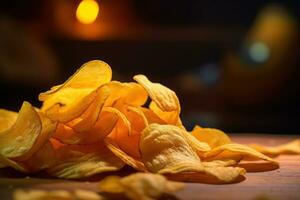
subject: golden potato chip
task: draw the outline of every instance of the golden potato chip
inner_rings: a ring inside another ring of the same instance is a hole
[[[236,165],[238,162],[235,160],[227,159],[229,160],[213,160],[208,162],[204,161],[202,161],[202,165],[205,167],[226,167],[234,165]]]
[[[62,178],[72,179],[88,177],[100,173],[110,171],[116,171],[120,169],[124,166],[124,162],[117,157],[108,149],[104,143],[100,142],[95,144],[89,145],[66,145],[58,142],[57,140],[51,139],[52,144],[55,152],[55,163],[51,167],[46,170],[51,175]]]
[[[2,132],[7,129],[11,127],[15,122],[17,118],[18,114],[16,112],[8,111],[10,110],[0,109],[0,132]]]
[[[216,178],[222,182],[231,182],[237,179],[241,175],[245,173],[244,169],[236,167],[226,167],[215,165],[217,164],[211,165],[207,164],[203,165],[195,151],[190,145],[188,141],[188,137],[183,133],[185,131],[178,127],[170,125],[165,125],[151,124],[143,131],[140,143],[140,149],[142,154],[142,158],[144,163],[148,170],[155,173],[170,174],[175,174],[189,172],[190,177],[188,178],[193,179],[194,173],[204,173],[208,175],[212,176]]]
[[[143,86],[148,93],[150,97],[162,111],[176,111],[180,112],[180,106],[179,101],[175,93],[175,92],[164,86],[158,83],[153,83],[149,81],[147,77],[143,75],[136,75],[132,78],[136,81],[142,86]]]
[[[188,139],[184,135],[182,129],[175,126],[165,125],[151,124],[144,130],[141,137],[140,146],[143,161],[148,170],[155,173],[177,173],[187,171],[199,171],[203,170],[203,166],[201,165],[200,160],[196,153],[193,149],[189,144]]]
[[[57,123],[51,120],[44,114],[40,112],[41,113],[38,113],[42,123],[42,129],[40,133],[35,142],[29,151],[22,155],[18,157],[15,157],[14,160],[19,161],[24,161],[28,159],[35,153],[41,149],[48,141],[52,135],[55,131],[57,127]]]
[[[145,115],[142,110],[138,107],[128,106],[126,106],[125,114],[131,125],[131,128],[132,132],[141,133],[146,126],[148,126],[148,121]]]
[[[57,92],[53,97],[48,99],[44,102],[42,107],[41,110],[46,113],[48,117],[52,119],[54,121],[58,121],[64,123],[71,121],[80,116],[88,107],[93,101],[95,99],[96,93],[96,92],[89,89],[66,88],[61,91]]]
[[[136,159],[140,159],[139,144],[140,136],[140,132],[135,131],[135,132],[132,130],[131,123],[124,114],[119,111],[116,108],[115,111],[119,115],[119,119],[117,124],[113,130],[108,136],[108,137],[116,143],[120,149],[130,156]],[[132,112],[131,113],[137,118],[142,118],[139,120],[143,121],[143,117],[139,115],[137,115]],[[133,125],[133,128],[140,128],[138,127],[134,127]],[[145,122],[144,122],[142,123],[147,123]]]
[[[40,94],[39,97],[40,100],[43,101],[49,98],[55,93],[64,88],[70,87],[77,88],[98,88],[99,86],[109,82],[110,81],[112,76],[112,72],[110,66],[106,63],[102,61],[98,60],[94,60],[88,62],[84,64],[66,81],[62,84],[55,86],[54,86],[48,91]]]
[[[64,83],[59,86],[53,88],[49,91],[39,95],[39,100],[43,101],[42,111],[46,113],[52,120],[56,120],[62,122],[68,122],[74,119],[82,114],[92,102],[96,95],[95,90],[101,86],[107,83],[111,80],[112,73],[110,68],[107,64],[101,61],[95,60],[86,63],[80,68]]]
[[[5,157],[1,155],[0,156],[0,162],[4,167],[8,167],[9,166],[16,170],[22,172],[27,173],[30,171],[26,168],[27,167],[23,165],[12,160]]]
[[[151,110],[162,120],[167,124],[175,125],[178,126],[182,126],[182,123],[179,116],[180,112],[180,110],[168,111],[164,111],[160,109],[154,101],[152,101],[149,106],[150,110]]]
[[[202,128],[198,126],[195,126],[193,130],[192,129],[191,134],[199,140],[199,141],[207,143],[211,148],[213,148],[226,144],[231,143],[231,141],[229,137],[222,131],[217,129],[209,128]]]
[[[14,191],[13,195],[13,199],[16,200],[100,200],[105,199],[98,194],[92,191],[84,190],[67,191],[65,190],[55,190],[51,191],[41,190],[33,189],[35,190],[29,190],[25,191],[25,190],[18,189]]]
[[[260,152],[264,154],[275,156],[281,154],[300,154],[300,140],[298,139],[296,140],[294,140],[285,144],[280,145],[276,146],[265,146],[258,144],[250,144],[249,146]]]
[[[35,143],[42,129],[42,126],[40,118],[38,114],[32,106],[28,102],[24,102],[20,110],[17,118],[14,124],[10,128],[6,128],[4,131],[0,132],[0,154],[5,157],[10,158],[18,157],[23,155],[29,152],[32,147]]]
[[[19,165],[20,165],[27,169],[28,172],[33,173],[31,172],[36,172],[47,169],[55,164],[56,160],[55,161],[56,153],[51,142],[48,140],[44,145],[29,158],[27,160],[21,161],[17,161]]]
[[[66,124],[71,127],[77,132],[84,132],[88,131],[93,128],[98,119],[104,105],[110,94],[107,86],[105,85],[104,85],[97,89],[95,98],[91,104],[89,106],[84,112],[84,113],[77,118]]]
[[[147,101],[148,95],[144,88],[138,84],[133,82],[126,83],[122,83],[117,81],[112,81],[106,85],[109,89],[111,94],[105,104],[105,106],[115,107],[117,105],[116,104],[136,106],[142,106]]]
[[[26,172],[31,172],[38,171],[44,168],[44,164],[43,159],[39,159],[37,158],[41,157],[46,155],[41,152],[45,152],[41,149],[48,146],[45,144],[47,143],[53,132],[55,131],[56,127],[56,123],[52,121],[48,118],[42,113],[38,113],[42,123],[42,129],[36,139],[31,145],[31,146],[32,147],[28,146],[28,151],[23,153],[22,155],[13,157],[11,158],[5,158],[0,159],[7,166],[9,166],[19,171]],[[29,111],[32,112],[31,114],[35,113],[35,109],[28,104]],[[32,121],[28,124],[30,125],[30,123],[38,123],[38,121],[36,117],[36,122]],[[33,160],[35,164],[33,166],[32,163]],[[28,137],[32,137],[29,135],[25,136]],[[21,124],[17,125],[21,127]],[[21,116],[21,110],[20,112],[19,116],[20,114]],[[33,155],[38,155],[38,157],[37,156]],[[19,123],[21,123],[20,120]]]
[[[153,200],[159,198],[162,194],[174,192],[183,189],[184,185],[183,183],[169,181],[163,176],[158,174],[144,173],[136,173],[122,178],[115,176],[110,176],[101,181],[99,186],[102,191],[109,193],[124,193],[129,199],[136,200]]]
[[[135,169],[139,171],[143,171],[146,172],[147,170],[143,163],[139,160],[132,157],[122,150],[115,141],[109,138],[105,138],[105,143],[108,148],[119,158],[125,163]]]
[[[140,155],[139,146],[140,136],[142,131],[148,124],[148,122],[143,112],[139,109],[135,107],[129,106],[124,106],[127,108],[124,108],[124,113],[131,126],[131,131],[129,135],[125,128],[124,129],[116,127],[113,131],[108,137],[113,139],[115,141],[119,148],[120,148],[130,156],[137,160],[140,160]]]
[[[240,158],[247,160],[247,159],[256,160],[260,159],[263,160],[270,162],[278,166],[278,162],[267,156],[259,152],[252,148],[245,145],[234,143],[228,143],[230,144],[225,144],[217,147],[208,152],[204,153],[204,155],[200,155],[200,156],[204,156],[205,158],[214,159],[212,160],[218,159],[222,160],[223,159],[234,159],[240,156]]]
[[[59,124],[57,129],[54,134],[53,137],[63,143],[68,144],[91,144],[97,142],[101,140],[105,137],[112,132],[113,129],[116,125],[118,121],[119,117],[118,113],[117,113],[116,109],[108,107],[104,107],[101,112],[95,124],[87,131],[78,132],[73,129],[73,128],[61,123]]]
[[[166,122],[159,117],[151,110],[147,108],[142,107],[140,108],[147,120],[148,124],[156,123],[159,124],[167,124]]]

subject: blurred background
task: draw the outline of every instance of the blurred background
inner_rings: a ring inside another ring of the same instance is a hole
[[[95,59],[101,59],[110,64],[113,69],[113,79],[124,81],[131,81],[134,74],[145,73],[151,80],[161,82],[177,92],[182,105],[182,120],[189,130],[196,124],[206,127],[215,127],[230,132],[300,134],[300,31],[299,27],[300,17],[300,1],[293,0],[271,1],[252,0],[246,1],[226,0],[112,0],[28,0],[26,1],[2,1],[0,8],[0,107],[17,111],[24,99],[40,107],[37,96],[40,92],[48,90],[52,85],[61,83],[75,71],[84,62]]]

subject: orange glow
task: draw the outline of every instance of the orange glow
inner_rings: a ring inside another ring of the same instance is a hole
[[[99,13],[99,7],[98,3],[94,0],[82,0],[77,8],[76,12],[76,16],[77,20],[83,24],[90,24],[94,23],[97,18],[97,17]]]

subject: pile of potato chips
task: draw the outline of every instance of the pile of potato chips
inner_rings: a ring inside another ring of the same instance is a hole
[[[35,108],[29,102],[24,102],[18,113],[2,109],[0,113],[0,167],[10,167],[25,173],[33,173],[42,170],[55,177],[70,179],[88,177],[99,173],[111,171],[118,171],[127,164],[138,171],[162,174],[174,180],[201,182],[228,183],[236,181],[245,174],[246,170],[238,165],[241,160],[262,160],[277,167],[278,163],[267,155],[276,155],[282,153],[300,153],[300,141],[296,140],[288,144],[271,148],[256,145],[248,146],[232,142],[228,136],[220,130],[205,128],[197,126],[190,132],[186,130],[180,119],[180,103],[174,91],[158,83],[153,83],[145,75],[137,75],[132,78],[137,82],[124,82],[112,81],[112,71],[107,63],[97,60],[93,60],[83,65],[64,83],[53,87],[48,91],[40,94],[38,99],[44,103],[41,108]],[[145,105],[149,97],[151,101],[149,105]]]

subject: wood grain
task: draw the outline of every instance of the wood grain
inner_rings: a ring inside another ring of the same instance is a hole
[[[185,189],[176,193],[172,196],[163,197],[163,199],[170,199],[193,200],[203,199],[207,200],[224,199],[228,199],[233,200],[237,199],[242,200],[289,200],[300,199],[300,155],[282,155],[276,158],[280,163],[280,168],[262,172],[253,172],[245,174],[245,180],[239,183],[222,185],[216,185],[193,183],[187,183]],[[14,172],[16,171],[4,169],[6,170],[0,170],[0,200],[6,200],[11,199],[11,195],[14,189],[19,188],[40,188],[49,190],[58,189],[65,189],[69,190],[78,189],[85,189],[97,191],[97,181],[102,177],[87,181],[72,181],[53,179],[47,179],[35,177],[30,177]],[[300,136],[267,135],[241,134],[237,134],[232,136],[233,140],[240,143],[258,143],[266,145],[275,145],[285,143]]]

